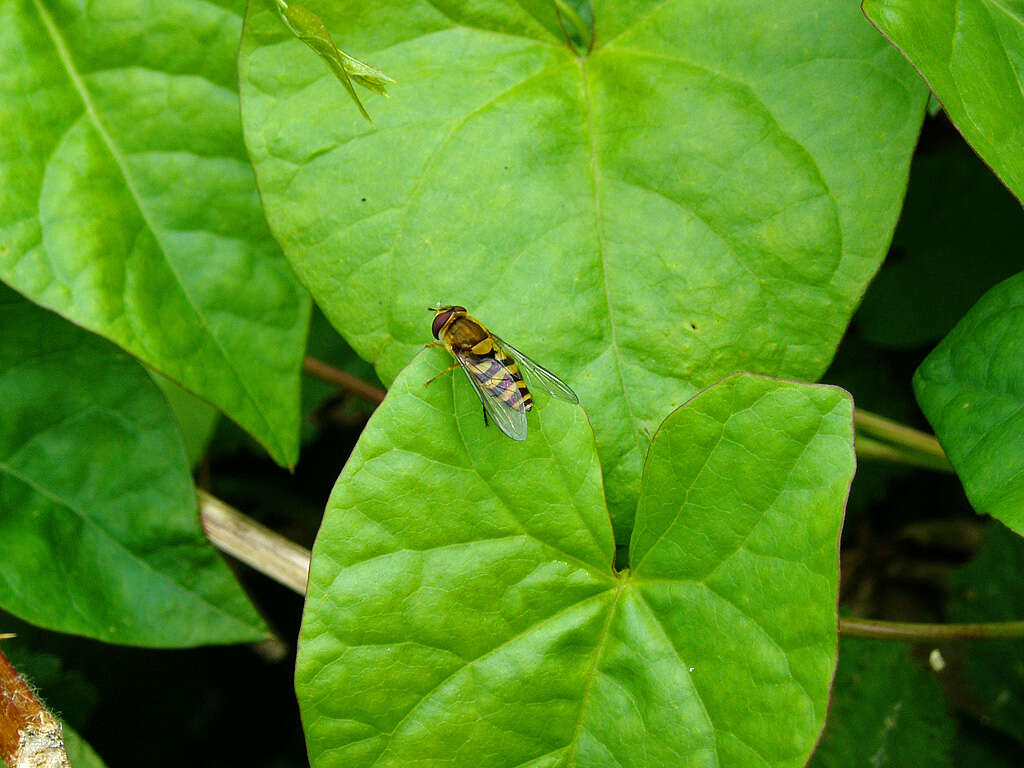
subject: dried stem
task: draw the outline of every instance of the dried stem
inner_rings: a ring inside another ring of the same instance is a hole
[[[351,392],[373,403],[378,404],[382,402],[386,395],[385,391],[346,372],[333,367],[315,358],[306,356],[303,363],[303,370],[308,374],[340,389]]]
[[[198,490],[198,496],[202,526],[207,536],[216,547],[276,581],[300,594],[305,594],[310,558],[310,551],[249,518],[227,504],[204,491]]]
[[[60,723],[41,703],[2,652],[0,652],[0,757],[9,768],[69,768],[70,764],[66,755]]]

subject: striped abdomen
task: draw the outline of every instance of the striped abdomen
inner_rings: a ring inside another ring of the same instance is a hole
[[[469,356],[465,366],[467,370],[493,397],[515,410],[528,411],[533,408],[533,400],[516,362],[497,346],[492,344],[490,352],[483,354],[474,354]]]

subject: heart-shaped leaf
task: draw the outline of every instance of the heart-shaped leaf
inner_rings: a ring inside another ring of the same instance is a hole
[[[268,5],[251,2],[240,57],[243,121],[269,221],[301,279],[349,342],[388,382],[429,338],[423,308],[439,300],[461,304],[573,385],[593,420],[618,540],[628,541],[649,436],[668,413],[700,389],[739,369],[812,380],[823,372],[859,298],[888,247],[927,95],[914,73],[846,0],[593,2],[594,47],[582,56],[564,40],[553,3],[369,0],[309,1],[341,46],[372,61],[395,78],[387,104],[369,96],[376,130],[356,114],[326,66],[289,36]]]
[[[913,386],[919,403],[962,482],[969,499],[978,512],[993,515],[1020,534],[1024,533],[1024,366],[1024,272],[1006,280],[987,292],[916,370]]]
[[[237,2],[176,0],[128,9],[116,0],[76,3],[7,1],[0,8],[0,67],[5,73],[0,89],[0,278],[33,300],[106,337],[223,410],[266,446],[277,461],[291,466],[298,457],[298,382],[309,303],[266,228],[238,125],[235,53],[241,28]]]
[[[445,365],[443,352],[428,351],[413,359],[371,419],[335,488],[315,546],[295,679],[313,766],[578,766],[632,765],[804,766],[823,724],[836,656],[837,548],[843,505],[853,470],[852,405],[843,391],[739,374],[701,394],[672,415],[657,433],[646,462],[629,571],[612,571],[614,545],[592,433],[581,409],[539,396],[526,442],[517,444],[484,424],[471,386],[462,374],[424,388],[422,384]]]
[[[164,647],[262,640],[267,630],[228,569],[200,531],[196,500],[184,449],[167,402],[143,367],[116,347],[35,306],[0,285],[0,413],[0,595],[0,607],[36,625],[117,643]]]
[[[863,0],[863,10],[868,17],[918,69],[968,142],[1020,200],[1024,200],[1024,59],[1024,9],[1019,2],[1001,2],[997,0]]]

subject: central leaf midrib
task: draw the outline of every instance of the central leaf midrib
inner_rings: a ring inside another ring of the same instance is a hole
[[[276,450],[284,457],[285,452],[278,439],[277,433],[259,406],[259,401],[250,390],[247,377],[237,370],[232,358],[225,350],[219,338],[212,330],[204,314],[200,312],[173,261],[167,257],[167,249],[161,239],[160,230],[154,223],[136,188],[124,160],[103,123],[56,23],[41,0],[32,0],[33,4],[69,79],[81,99],[86,115],[113,159],[128,190],[146,226],[152,234],[164,257],[164,262],[175,279],[199,323],[213,343],[250,403],[253,411],[263,423],[267,430],[267,437],[273,441]]]
[[[689,669],[688,665],[682,660],[678,649],[673,641],[659,615],[649,603],[641,590],[637,588],[636,593],[639,605],[643,607],[651,617],[666,643],[679,663],[681,669]],[[714,768],[718,768],[720,762],[718,740],[718,730],[697,685],[696,681],[691,674],[689,678],[693,687],[693,691],[697,701],[705,717],[707,726],[710,732],[713,743]]]
[[[597,675],[599,664],[603,654],[617,608],[627,580],[621,577],[611,604],[608,608],[608,613],[594,649],[594,656],[587,674],[576,722],[568,746],[570,750],[567,759],[567,766],[575,766],[577,763],[580,734],[588,699]]]
[[[393,316],[394,302],[394,276],[396,265],[396,254],[406,233],[410,211],[420,195],[442,152],[446,148],[468,121],[510,94],[534,80],[564,66],[563,60],[546,65],[490,97],[455,120],[435,147],[431,150],[400,209],[397,219],[396,230],[389,245],[384,252],[388,260],[388,271],[384,319],[384,331],[388,338],[398,343],[421,344],[420,338],[414,338],[406,343],[394,332],[402,328],[395,323]],[[385,341],[374,356],[373,364],[381,374],[378,367],[387,345]]]
[[[606,260],[602,212],[600,198],[598,164],[598,154],[595,136],[593,103],[586,68],[586,59],[580,58],[579,63],[584,99],[584,108],[586,115],[586,126],[588,135],[589,165],[593,195],[595,227],[605,300],[607,306],[610,337],[610,346],[613,352],[624,404],[636,432],[635,436],[637,447],[642,450],[642,445],[639,435],[640,422],[636,417],[629,399],[624,379],[623,367],[616,336],[613,308],[608,283],[608,272]]]

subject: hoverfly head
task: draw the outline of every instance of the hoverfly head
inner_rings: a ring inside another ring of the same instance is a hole
[[[456,313],[466,313],[465,308],[460,306],[447,306],[443,307],[439,306],[430,310],[436,312],[432,325],[432,332],[435,339],[440,339],[439,335],[442,330]]]

